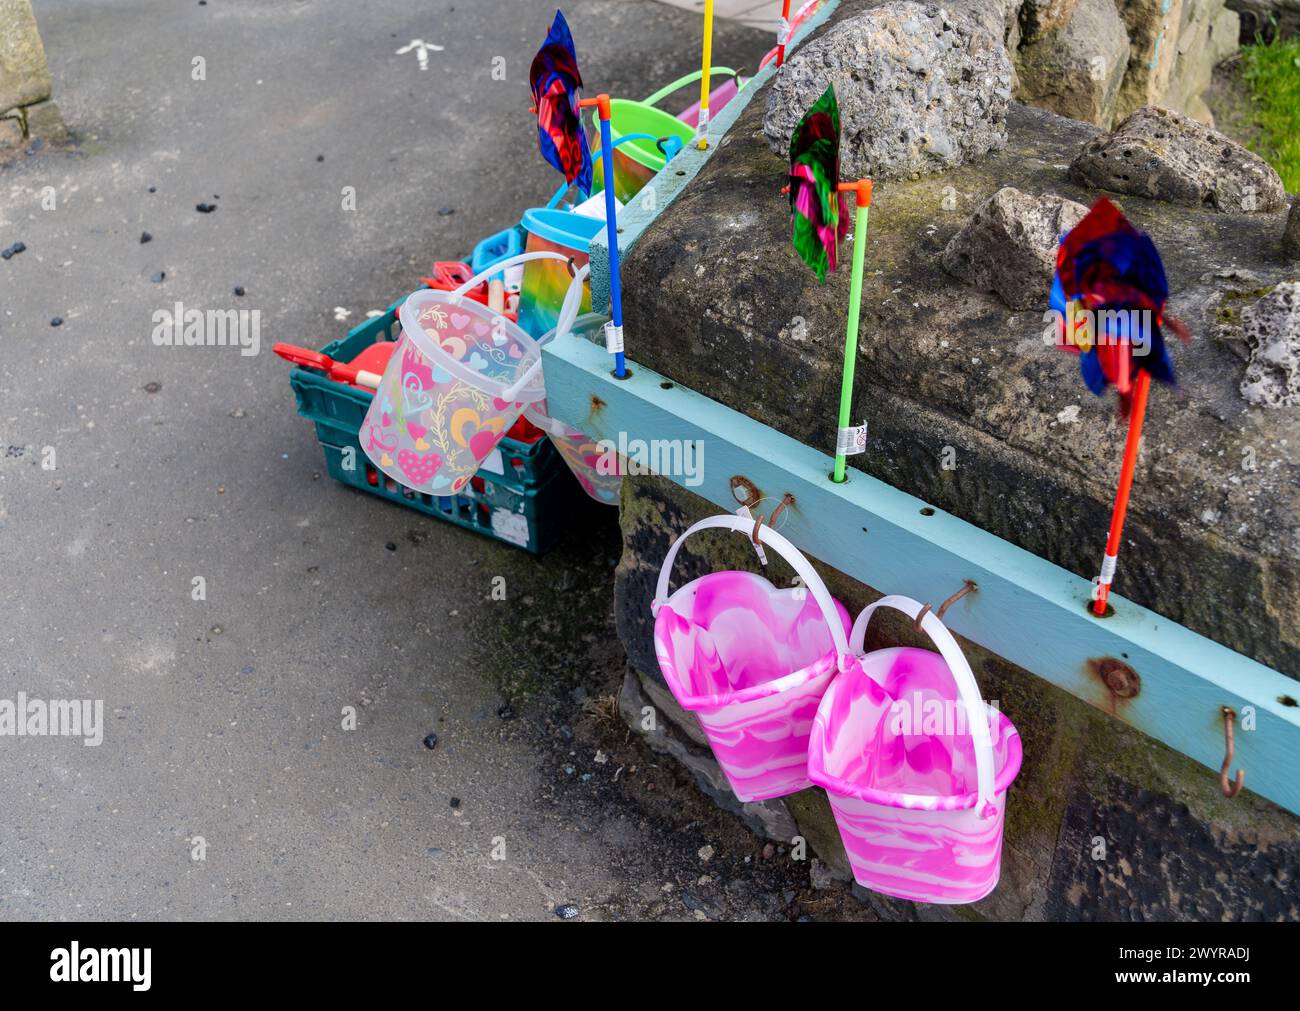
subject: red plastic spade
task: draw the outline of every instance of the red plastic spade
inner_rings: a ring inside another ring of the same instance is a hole
[[[393,342],[381,341],[367,348],[351,363],[343,363],[319,352],[278,341],[273,347],[274,353],[292,363],[324,372],[332,379],[361,388],[377,389],[393,348]]]

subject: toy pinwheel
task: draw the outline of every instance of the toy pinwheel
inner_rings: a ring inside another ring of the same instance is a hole
[[[1108,541],[1093,603],[1094,614],[1105,616],[1134,474],[1151,379],[1173,384],[1176,376],[1161,332],[1165,326],[1186,342],[1189,333],[1179,321],[1165,316],[1168,286],[1161,258],[1150,237],[1136,229],[1110,200],[1102,197],[1060,243],[1050,303],[1058,318],[1058,347],[1080,355],[1080,371],[1089,389],[1100,396],[1113,383],[1118,393],[1120,416],[1128,419],[1128,431],[1118,488],[1110,522]]]
[[[848,233],[847,197],[839,191],[840,116],[833,87],[829,87],[808,111],[797,126],[792,136],[790,150],[790,202],[793,224],[793,243],[796,251],[824,284],[826,273],[836,270],[838,242]]]
[[[593,170],[592,156],[582,127],[579,109],[581,78],[572,36],[562,13],[558,9],[544,44],[535,56],[530,69],[530,85],[538,119],[539,147],[544,158],[563,175],[568,183],[577,185],[584,196],[590,195]]]
[[[614,375],[626,379],[616,203],[615,194],[610,96],[604,93],[589,99],[580,99],[579,92],[582,83],[572,37],[561,12],[557,11],[546,40],[533,61],[530,75],[542,155],[572,183],[576,182],[585,197],[590,191],[594,164],[580,120],[581,108],[596,108],[600,127],[606,228],[610,277],[611,319],[605,326],[606,346],[615,359]]]
[[[868,178],[854,183],[839,183],[840,116],[834,89],[830,86],[798,123],[791,140],[788,190],[792,217],[792,240],[796,252],[824,284],[827,273],[836,270],[838,241],[846,235],[848,221],[846,193],[856,193],[856,209],[852,271],[833,480],[841,484],[846,478],[846,456],[865,451],[866,425],[850,427],[850,418],[872,183]]]

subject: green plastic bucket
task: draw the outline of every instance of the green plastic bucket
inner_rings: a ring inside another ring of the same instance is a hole
[[[696,127],[657,107],[658,103],[688,85],[700,80],[701,72],[696,71],[673,82],[641,101],[615,98],[610,101],[612,141],[618,145],[614,152],[615,197],[625,205],[667,164],[668,156],[660,145],[664,138],[676,137],[684,148],[696,137]],[[711,68],[711,73],[720,76],[735,76],[735,71],[726,67]],[[596,171],[592,191],[597,192],[603,189],[603,174]],[[635,134],[649,135],[620,143],[620,139]]]
[[[611,111],[611,133],[614,141],[627,134],[644,133],[656,138],[677,136],[684,146],[694,138],[696,130],[675,116],[651,105],[627,99],[612,99],[610,103]],[[653,176],[666,165],[668,160],[656,141],[645,139],[632,140],[616,149],[616,158],[622,153],[650,171]]]

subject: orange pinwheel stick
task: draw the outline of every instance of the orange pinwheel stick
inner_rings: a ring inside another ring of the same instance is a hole
[[[1097,596],[1093,604],[1094,615],[1105,617],[1110,585],[1116,563],[1137,460],[1150,384],[1150,373],[1141,369],[1135,382],[1134,395],[1119,482],[1112,514],[1102,575],[1099,580]]]

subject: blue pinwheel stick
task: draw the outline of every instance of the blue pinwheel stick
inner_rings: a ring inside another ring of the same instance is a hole
[[[597,107],[601,136],[601,156],[605,199],[607,239],[609,260],[612,322],[607,331],[607,348],[615,354],[615,377],[626,378],[625,358],[623,348],[623,328],[617,222],[617,208],[615,200],[613,158],[608,154],[613,151],[610,96],[603,93],[594,98],[580,100],[579,107]]]

